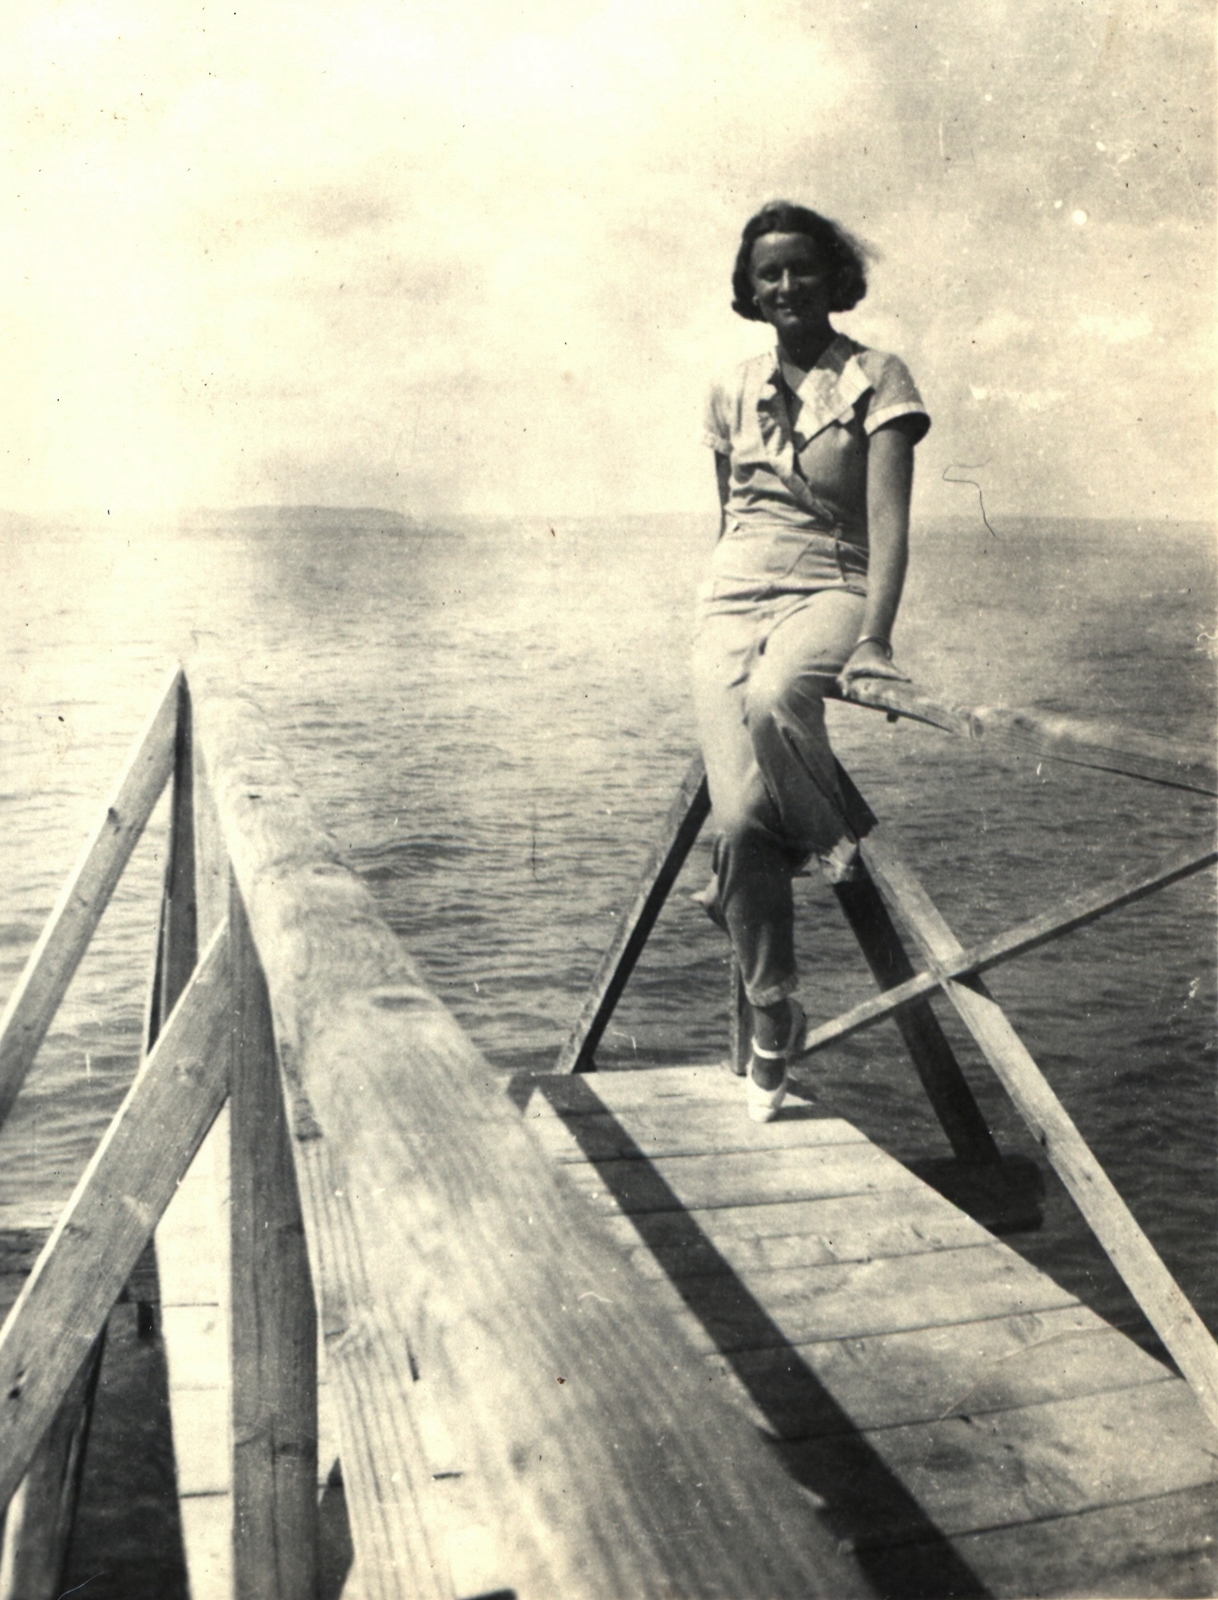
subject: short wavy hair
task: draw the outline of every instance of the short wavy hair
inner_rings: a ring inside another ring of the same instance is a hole
[[[745,224],[732,275],[732,310],[747,320],[765,320],[755,303],[750,274],[752,245],[759,237],[774,233],[803,234],[814,241],[829,275],[830,311],[841,312],[853,309],[864,297],[867,289],[866,264],[872,252],[836,222],[809,209],[787,201],[775,201],[767,204]]]

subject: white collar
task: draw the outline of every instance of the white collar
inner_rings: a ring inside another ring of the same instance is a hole
[[[805,439],[811,439],[832,422],[848,420],[857,400],[873,386],[859,363],[853,342],[837,333],[810,370],[803,371],[784,360],[776,349],[774,357],[774,378],[781,377],[800,400],[799,433]]]

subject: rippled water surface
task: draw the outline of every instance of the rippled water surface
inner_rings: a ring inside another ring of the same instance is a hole
[[[7,525],[0,611],[8,644],[2,710],[0,980],[15,978],[121,760],[173,661],[206,632],[252,687],[323,820],[452,1009],[490,1059],[506,1069],[547,1067],[615,924],[694,746],[686,673],[692,589],[714,533],[706,519],[409,523],[373,512],[197,516],[183,529]],[[1041,521],[921,530],[898,638],[900,661],[929,692],[968,703],[1020,704],[1107,718],[1209,747],[1214,726],[1212,543],[1205,529]],[[991,986],[1205,1319],[1218,1327],[1213,878],[1205,874],[993,974]],[[838,706],[834,742],[865,794],[895,830],[962,940],[986,937],[1079,887],[1212,836],[1210,806],[1197,796],[1045,762],[1003,763],[934,732]],[[0,1144],[0,1216],[67,1191],[132,1072],[150,959],[164,832],[160,818],[141,846]],[[686,897],[707,867],[700,844],[607,1036],[601,1063],[704,1061],[722,1055],[726,1024],[726,948]],[[816,1058],[819,1101],[903,1156],[944,1154],[947,1147],[888,1028]],[[825,1018],[866,995],[871,983],[829,892],[810,880],[801,891],[802,992],[810,1013]],[[1014,1242],[1108,1314],[1129,1322],[1127,1302],[1060,1191],[1051,1189],[1045,1230]],[[1032,1148],[970,1045],[960,1053],[1003,1142]]]

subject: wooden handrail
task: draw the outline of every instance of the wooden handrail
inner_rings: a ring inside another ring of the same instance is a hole
[[[843,700],[897,717],[918,721],[1005,753],[1034,756],[1113,773],[1213,796],[1218,795],[1218,770],[1211,755],[1102,722],[1057,716],[1019,708],[965,707],[933,699],[907,683],[876,679],[855,679]]]
[[[501,1551],[503,1588],[610,1599],[637,1594],[806,1596],[857,1592],[860,1577],[746,1420],[672,1356],[672,1325],[650,1289],[632,1281],[628,1298],[616,1283],[621,1261],[521,1121],[495,1074],[444,1008],[317,823],[255,708],[203,662],[189,669],[196,735],[272,1002],[281,1067],[289,1083],[296,1158],[313,1261],[323,1262],[336,1243],[320,1210],[315,1151],[324,1151],[362,1267],[360,1319],[327,1341],[335,1365],[367,1348],[397,1352],[396,1365],[363,1364],[364,1393],[341,1383],[344,1471],[362,1584],[379,1595],[417,1595],[414,1577],[375,1559],[387,1463],[366,1443],[387,1408],[410,1416],[425,1404],[451,1439],[447,1467],[472,1481]],[[380,1475],[360,1481],[361,1432],[364,1455]],[[430,1473],[411,1497],[427,1507]],[[440,1539],[424,1518],[423,1535],[434,1552]],[[346,1263],[332,1262],[341,1287]]]
[[[19,982],[0,1027],[0,1121],[14,1098],[136,840],[171,772],[174,778],[169,863],[145,1060],[0,1334],[0,1505],[12,1497],[33,1462],[72,1459],[109,1309],[226,1096],[233,1096],[234,1486],[243,1519],[234,1548],[237,1591],[295,1600],[313,1588],[316,1450],[315,1307],[326,1338],[361,1592],[388,1600],[452,1600],[444,1518],[433,1501],[435,1478],[465,1477],[496,1535],[499,1586],[614,1600],[628,1594],[849,1595],[861,1580],[748,1423],[671,1358],[671,1323],[646,1286],[632,1282],[628,1305],[611,1293],[619,1264],[513,1109],[498,1079],[437,998],[317,822],[257,710],[204,657],[172,677]],[[966,953],[868,813],[863,853],[872,877],[926,950],[929,969],[914,975],[852,902],[843,904],[888,995],[835,1021],[836,1037],[943,990],[973,1033],[1213,1420],[1218,1424],[1218,1352],[976,973],[1212,862],[1212,850],[1086,895]],[[865,686],[858,701],[1047,755],[1211,793],[1205,763],[1145,740],[1107,746],[1094,727],[1012,713],[942,708],[900,685]],[[709,807],[704,778],[695,761],[667,818],[664,835],[570,1039],[563,1065],[584,1067]],[[50,1494],[31,1471],[9,1522],[29,1571],[52,1571],[66,1536],[35,1527]],[[936,1104],[954,1095],[953,1060],[917,1062]],[[994,1154],[965,1115],[955,1141],[976,1161]],[[449,1441],[437,1472],[436,1431]],[[858,817],[864,802],[843,782]]]

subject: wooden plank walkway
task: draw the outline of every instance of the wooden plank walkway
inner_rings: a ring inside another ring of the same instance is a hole
[[[746,1120],[741,1081],[710,1067],[639,1070],[521,1080],[512,1088],[529,1127],[618,1245],[621,1271],[602,1285],[605,1298],[630,1297],[641,1275],[669,1307],[674,1358],[701,1362],[708,1388],[730,1395],[779,1453],[818,1515],[854,1553],[864,1581],[885,1595],[1211,1595],[1218,1592],[1218,1440],[1182,1381],[844,1122],[796,1098],[766,1127]],[[233,1593],[227,1239],[227,1112],[222,1114],[157,1230],[158,1316],[166,1347],[183,1531],[193,1600],[228,1600]],[[474,1486],[447,1472],[444,1439],[424,1430],[457,1597],[484,1593],[496,1532],[481,1528]],[[323,1366],[319,1465],[325,1594],[353,1600],[362,1590],[349,1547]],[[0,1297],[6,1309],[33,1262],[46,1228],[25,1225],[0,1240]]]
[[[711,1067],[639,1070],[537,1079],[528,1094],[525,1118],[623,1251],[623,1270],[605,1296],[629,1294],[632,1270],[658,1281],[682,1334],[703,1357],[707,1384],[727,1388],[753,1417],[881,1593],[1210,1595],[1218,1591],[1218,1437],[1182,1381],[840,1119],[795,1099],[770,1126],[747,1121],[740,1080]]]

